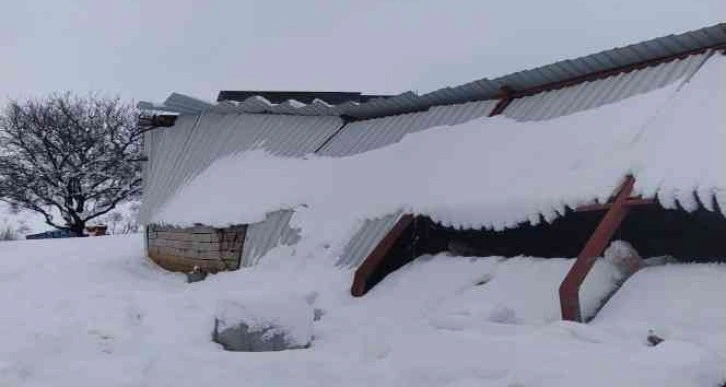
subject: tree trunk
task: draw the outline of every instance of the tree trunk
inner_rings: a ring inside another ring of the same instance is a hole
[[[77,223],[70,225],[69,230],[73,235],[78,236],[84,236],[85,224],[86,223]]]

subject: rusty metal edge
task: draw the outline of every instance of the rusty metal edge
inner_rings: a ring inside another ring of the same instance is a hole
[[[402,234],[405,229],[413,222],[414,216],[411,214],[404,214],[398,221],[365,259],[355,272],[351,289],[351,295],[355,297],[363,296],[367,292],[366,283],[368,279],[382,262],[385,257]]]
[[[635,178],[629,175],[617,190],[612,204],[588,240],[559,287],[561,310],[563,320],[582,322],[579,294],[580,287],[595,263],[595,258],[601,255],[613,235],[618,228],[629,211],[629,208],[626,203],[633,189]]]

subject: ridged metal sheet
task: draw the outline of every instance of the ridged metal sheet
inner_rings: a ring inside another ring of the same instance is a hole
[[[241,266],[246,267],[254,266],[259,260],[263,256],[272,249],[278,246],[284,245],[288,246],[296,244],[300,238],[300,230],[290,226],[290,220],[295,211],[291,210],[282,210],[267,214],[266,220],[261,222],[252,224],[248,226],[242,253]]]
[[[672,61],[655,66],[616,75],[603,79],[587,82],[564,88],[513,100],[501,114],[520,121],[529,121],[544,120],[566,115],[594,108],[640,94],[649,92],[675,82],[686,79],[693,75],[711,54],[690,55],[684,59]]]
[[[496,101],[479,101],[459,105],[437,106],[425,112],[406,114],[353,122],[348,124],[330,141],[317,153],[321,155],[339,157],[353,155],[392,144],[401,140],[406,134],[444,125],[454,125],[478,118],[488,116],[496,104]]]
[[[350,116],[358,119],[406,114],[402,116],[359,121],[349,124],[322,149],[320,154],[335,156],[351,155],[398,142],[405,134],[439,125],[450,125],[487,115],[494,105],[498,92],[505,85],[515,90],[525,90],[586,75],[665,57],[726,44],[726,23],[683,34],[668,36],[629,46],[511,74],[491,80],[483,79],[452,88],[448,87],[423,95],[410,92],[362,103],[348,102],[333,106],[319,100],[307,104],[291,101],[275,105],[260,97],[252,97],[241,103],[224,102],[213,104],[174,93],[163,105],[139,103],[141,109],[181,112],[174,128],[156,129],[157,133],[145,137],[151,153],[147,174],[150,187],[146,187],[142,218],[186,181],[204,168],[185,164],[186,154],[194,154],[200,165],[208,165],[212,158],[258,146],[273,149],[279,154],[307,153],[318,148],[305,149],[297,144],[312,136],[319,147],[340,125],[340,119],[329,117],[332,121],[311,124],[306,131],[295,132],[302,137],[294,141],[285,135],[286,125],[297,125],[292,121],[278,126],[270,122],[248,120],[258,126],[271,125],[277,135],[247,133],[236,135],[229,127],[248,127],[234,124],[230,117],[240,113],[269,113],[277,117],[314,116]],[[694,56],[655,67],[516,100],[503,113],[519,120],[535,120],[549,118],[591,108],[654,89],[686,75],[697,68],[702,56]],[[252,265],[271,248],[294,240],[289,231],[289,215],[271,215],[266,221],[250,226],[246,243],[246,265]],[[399,214],[365,222],[345,248],[339,263],[344,266],[355,266],[368,254],[395,223]],[[203,120],[216,115],[218,122],[203,122],[196,126],[197,114],[204,111]],[[196,140],[202,142],[207,151],[193,149]],[[309,134],[317,130],[322,130],[319,138]],[[437,106],[463,104],[456,106]]]
[[[154,130],[155,134],[148,131],[144,140],[148,140],[144,145],[148,151],[147,171],[143,189],[142,205],[139,214],[139,223],[148,225],[151,214],[162,202],[165,198],[166,184],[173,180],[174,175],[182,172],[175,169],[176,163],[181,162],[190,145],[188,140],[196,126],[199,116],[186,115],[178,117],[173,128],[159,128]]]
[[[402,115],[355,122],[346,125],[318,154],[340,157],[359,153],[391,144],[399,141],[406,134],[439,126],[460,124],[475,119],[488,116],[496,105],[496,101],[483,101],[447,106],[437,106],[425,112]],[[402,216],[400,212],[379,218],[366,220],[344,248],[336,265],[343,267],[356,267],[364,260]]]
[[[379,218],[366,220],[356,232],[344,248],[339,259],[336,263],[336,266],[347,268],[354,268],[360,265],[363,261],[373,250],[395,225],[401,217],[403,213],[400,212]]]
[[[316,154],[335,157],[349,156],[398,142],[405,134],[441,125],[452,125],[489,115],[495,104],[495,100],[437,107],[426,112],[387,117],[349,123]],[[285,244],[285,238],[278,238],[277,235],[285,235],[289,228],[287,215],[270,215],[265,221],[248,226],[248,231],[243,254],[243,266],[252,266],[271,249],[281,244]],[[343,250],[338,265],[352,267],[362,261],[395,224],[401,214],[396,214],[377,219],[365,221]]]
[[[350,155],[364,152],[397,142],[410,131],[420,113],[411,113],[413,114],[400,115],[348,123],[339,133],[318,152],[319,155],[338,157]]]
[[[176,191],[219,158],[255,149],[263,149],[275,155],[289,157],[303,156],[314,152],[344,124],[339,117],[309,117],[274,115],[231,114],[205,113],[200,116],[182,115],[178,117],[175,126],[168,128],[159,128],[149,131],[145,136],[145,149],[148,159],[140,220],[143,224],[147,224],[153,215]]]
[[[331,105],[319,100],[307,105],[295,101],[279,104],[273,104],[261,97],[251,97],[240,103],[224,102],[216,105],[176,94],[171,96],[165,104],[159,105],[139,103],[141,109],[173,111],[186,114],[195,113],[212,109],[224,112],[260,113],[306,115],[345,115],[357,118],[369,118],[423,111],[433,106],[463,103],[471,101],[495,99],[500,88],[505,85],[516,91],[526,90],[587,75],[666,57],[673,56],[713,47],[726,45],[726,22],[712,26],[676,35],[670,35],[631,45],[612,49],[575,59],[561,61],[536,68],[517,72],[493,79],[486,78],[455,87],[448,87],[423,95],[407,92],[394,97],[377,99],[362,103],[348,102],[336,105]]]
[[[415,125],[411,128],[410,132],[418,131],[438,126],[450,126],[457,125],[479,118],[489,116],[497,104],[497,100],[489,100],[485,101],[470,102],[461,104],[442,106],[435,106],[425,112],[418,115]]]

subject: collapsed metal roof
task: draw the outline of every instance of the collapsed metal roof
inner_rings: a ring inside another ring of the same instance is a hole
[[[498,98],[505,87],[515,93],[554,87],[561,83],[603,73],[615,71],[643,63],[649,63],[681,57],[711,48],[726,47],[726,22],[676,35],[670,35],[622,47],[615,48],[579,58],[560,61],[547,65],[506,75],[493,79],[485,78],[455,87],[447,87],[423,95],[407,92],[391,97],[374,98],[365,102],[348,101],[336,104],[316,98],[307,104],[293,99],[276,104],[261,95],[249,96],[241,102],[224,101],[217,104],[174,93],[162,104],[139,102],[139,108],[146,110],[157,110],[188,114],[197,114],[203,111],[300,115],[324,115],[347,116],[359,119],[365,119],[426,110],[432,106],[457,104]]]

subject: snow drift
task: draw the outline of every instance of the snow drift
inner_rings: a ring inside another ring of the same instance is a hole
[[[19,386],[247,386],[540,386],[544,387],[595,386],[689,387],[716,386],[726,379],[723,356],[726,345],[720,338],[724,318],[715,296],[724,293],[724,270],[703,265],[676,265],[644,271],[631,291],[624,291],[599,324],[587,325],[554,321],[557,277],[565,270],[566,260],[434,257],[417,260],[389,276],[364,298],[353,299],[347,291],[351,272],[311,262],[304,265],[282,258],[283,265],[210,275],[205,281],[187,284],[183,275],[164,272],[143,257],[142,237],[137,236],[13,242],[0,244],[0,299],[5,311],[0,318],[0,385]],[[302,319],[284,310],[287,300],[307,300],[326,313],[312,324],[313,345],[306,350],[258,353],[225,351],[211,340],[210,331],[220,304],[234,299],[249,307],[242,319],[274,319],[301,334],[308,332],[309,315]],[[656,329],[667,340],[656,347],[645,346],[642,331],[628,331],[632,324]],[[611,271],[598,266],[601,276],[592,290],[602,289]],[[682,297],[671,297],[671,284],[684,289]],[[280,301],[261,305],[249,301],[268,299]]]

